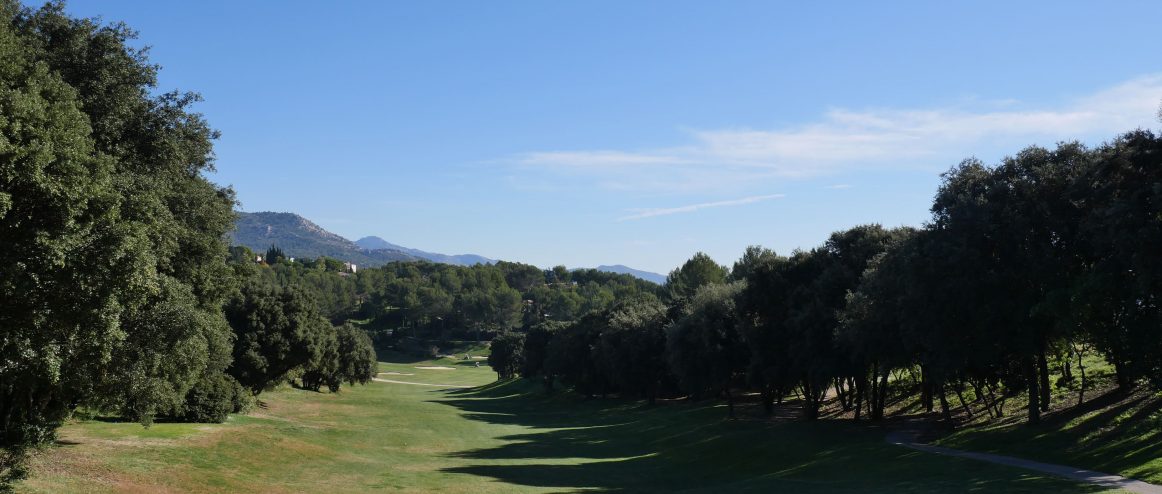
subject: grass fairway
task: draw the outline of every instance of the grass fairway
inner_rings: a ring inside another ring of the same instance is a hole
[[[90,422],[69,425],[62,430],[62,445],[46,449],[35,459],[33,477],[17,487],[23,492],[177,491],[346,492],[369,491],[482,493],[603,491],[616,492],[1018,492],[1093,492],[1097,489],[1000,466],[926,454],[889,445],[878,430],[835,422],[724,421],[721,406],[674,403],[651,407],[619,400],[585,400],[565,392],[543,397],[534,384],[518,382],[496,384],[491,369],[460,360],[381,363],[382,378],[415,383],[483,387],[462,389],[378,382],[332,394],[283,389],[263,395],[267,407],[220,425],[158,424],[147,430],[135,424]],[[454,369],[421,369],[417,367],[450,367]]]

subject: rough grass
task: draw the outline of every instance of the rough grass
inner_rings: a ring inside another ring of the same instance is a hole
[[[402,381],[481,386],[474,389],[445,389],[378,382],[332,394],[286,388],[262,395],[266,407],[219,425],[157,424],[146,430],[135,424],[89,421],[64,427],[60,444],[37,455],[32,478],[17,487],[23,492],[352,492],[367,491],[483,493],[603,491],[614,492],[1091,492],[1101,490],[1007,467],[922,453],[884,443],[882,430],[838,421],[818,422],[750,420],[727,421],[721,403],[666,403],[651,407],[627,400],[586,400],[563,391],[546,397],[537,385],[520,381],[497,383],[491,369],[444,360],[382,363],[379,371],[413,374],[392,377]],[[421,370],[416,366],[453,366],[457,370]]]

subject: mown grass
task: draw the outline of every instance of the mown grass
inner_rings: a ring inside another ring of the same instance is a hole
[[[631,400],[586,400],[569,393],[543,394],[536,383],[496,381],[490,368],[461,365],[457,359],[381,363],[381,378],[410,382],[480,387],[457,389],[377,382],[331,395],[286,388],[262,395],[266,407],[219,425],[157,424],[146,430],[135,424],[92,421],[65,426],[61,443],[35,458],[33,477],[17,487],[22,492],[357,492],[364,491],[485,493],[598,491],[607,492],[1091,492],[1101,490],[993,464],[926,454],[884,443],[882,430],[838,421],[807,422],[727,419],[720,403],[665,403],[650,407]],[[418,369],[433,366],[451,367],[456,370]]]

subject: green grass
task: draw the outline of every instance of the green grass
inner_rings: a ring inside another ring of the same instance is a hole
[[[465,365],[454,359],[381,363],[381,378],[428,384],[480,385],[472,389],[452,389],[377,382],[330,395],[286,388],[262,395],[266,407],[219,425],[157,424],[146,430],[135,424],[90,421],[64,427],[61,445],[47,449],[35,458],[33,477],[17,487],[22,492],[185,491],[339,492],[366,491],[490,493],[602,491],[617,492],[1093,492],[1097,489],[1007,467],[922,453],[884,443],[882,430],[838,421],[812,423],[752,419],[727,422],[722,404],[663,403],[653,407],[626,400],[586,400],[569,393],[543,394],[534,382],[497,382],[490,368]],[[417,369],[428,366],[447,366],[456,370]]]
[[[1041,425],[1031,426],[1023,424],[1023,410],[1017,410],[1012,419],[963,429],[938,441],[943,446],[1016,456],[1124,475],[1153,483],[1162,483],[1162,394],[1141,391],[1127,398],[1111,393],[1096,397],[1080,406],[1057,410],[1045,417]]]

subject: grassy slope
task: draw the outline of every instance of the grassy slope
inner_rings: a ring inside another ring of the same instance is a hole
[[[1094,489],[1008,468],[966,460],[929,455],[885,444],[880,431],[833,421],[810,424],[798,422],[724,421],[722,406],[672,403],[650,408],[621,400],[584,400],[566,393],[545,397],[531,383],[494,383],[491,370],[450,359],[381,365],[381,371],[400,374],[380,376],[402,381],[487,386],[467,391],[376,382],[332,395],[284,389],[263,395],[268,407],[219,425],[158,424],[147,430],[133,424],[90,422],[71,425],[62,430],[62,445],[47,450],[36,459],[34,477],[19,487],[26,492],[127,491],[133,492],[190,491],[339,492],[385,490],[408,492],[553,492],[587,490],[634,492],[686,490],[696,492],[750,491],[829,492],[1086,492]],[[416,370],[425,365],[452,366],[457,370]]]
[[[1059,372],[1053,375],[1051,410],[1037,427],[1025,425],[1026,394],[1013,398],[1007,408],[1007,417],[989,420],[983,410],[963,428],[937,442],[943,446],[1002,454],[1119,474],[1162,485],[1162,395],[1143,389],[1130,396],[1121,396],[1114,392],[1115,382],[1113,367],[1096,355],[1089,355],[1085,360],[1090,383],[1082,405],[1077,407],[1079,380],[1058,382]]]
[[[1098,397],[1078,407],[1058,410],[1047,416],[1039,426],[1024,425],[1020,413],[1012,419],[964,429],[940,440],[940,444],[950,447],[1016,456],[1119,474],[1162,485],[1162,394],[1141,391],[1125,399],[1112,393]]]

